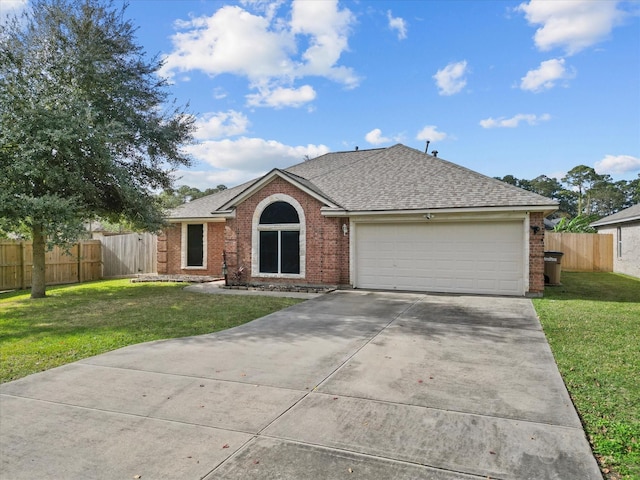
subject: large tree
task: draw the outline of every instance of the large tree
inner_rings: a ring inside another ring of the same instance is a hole
[[[172,187],[172,170],[181,165],[189,165],[189,160],[181,151],[181,146],[192,139],[193,117],[180,107],[170,104],[166,82],[155,75],[162,63],[157,57],[149,59],[135,40],[135,27],[125,16],[125,7],[116,8],[111,0],[33,0],[23,16],[0,24],[0,218],[4,228],[26,226],[31,232],[33,244],[32,298],[45,297],[45,246],[74,241],[85,220],[98,216],[116,222],[126,220],[139,230],[158,230],[163,223],[163,213],[154,191]]]
[[[627,181],[623,180],[614,183],[609,175],[604,175],[603,180],[596,183],[589,191],[586,196],[589,203],[587,211],[595,215],[599,218],[610,215],[626,207],[627,196],[626,193],[628,186]]]
[[[596,183],[608,180],[597,174],[593,168],[583,165],[578,165],[570,170],[561,180],[577,191],[578,201],[577,214],[580,215],[584,214],[589,215],[591,214],[591,205],[589,199],[589,195],[590,191]]]
[[[638,178],[628,182],[626,190],[627,202],[624,207],[628,207],[640,203],[640,174],[638,174]]]

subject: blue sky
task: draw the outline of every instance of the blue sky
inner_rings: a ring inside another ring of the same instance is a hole
[[[327,152],[382,147],[402,143],[424,151],[426,139],[442,158],[491,176],[511,175],[530,179],[542,174],[559,177],[580,163],[619,179],[635,179],[640,171],[640,1],[541,1],[348,1],[312,0],[290,1],[131,0],[126,14],[138,27],[138,41],[149,54],[159,54],[167,60],[162,73],[172,80],[171,92],[180,104],[188,103],[198,119],[197,144],[189,147],[195,165],[179,172],[179,183],[203,189],[221,184],[232,186],[258,176],[276,167],[285,167]]]

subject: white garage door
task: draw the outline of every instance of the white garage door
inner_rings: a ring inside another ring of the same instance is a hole
[[[522,222],[485,222],[473,223],[356,224],[355,264],[355,286],[359,288],[389,289],[437,292],[524,295],[524,250]]]

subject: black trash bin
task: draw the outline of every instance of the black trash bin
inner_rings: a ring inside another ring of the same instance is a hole
[[[545,251],[544,254],[544,272],[545,284],[552,285],[560,285],[561,269],[561,263],[564,253],[556,251]]]

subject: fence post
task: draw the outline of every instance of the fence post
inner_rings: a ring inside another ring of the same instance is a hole
[[[77,244],[78,248],[78,283],[82,283],[83,279],[82,270],[82,242],[80,241],[79,240]]]
[[[22,290],[26,289],[26,245],[24,240],[20,242],[20,256],[21,260],[20,265],[21,279],[20,286]]]

